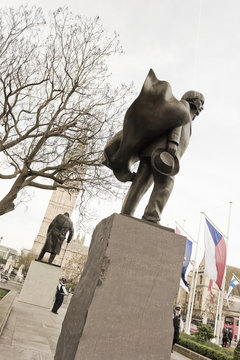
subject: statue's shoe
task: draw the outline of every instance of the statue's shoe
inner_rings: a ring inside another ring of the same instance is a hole
[[[117,179],[122,182],[133,181],[134,178],[136,174],[135,172],[131,172],[128,170],[123,170],[125,169],[118,171],[113,171],[114,174]]]

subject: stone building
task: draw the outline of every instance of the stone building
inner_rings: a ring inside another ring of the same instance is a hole
[[[217,286],[213,280],[212,289],[212,296],[209,290],[209,285],[210,279],[204,275],[204,259],[199,267],[193,310],[192,320],[192,324],[198,325],[200,323],[205,323],[210,325],[214,327],[217,308],[218,300],[219,290]],[[231,294],[228,308],[227,304],[226,297],[231,279],[234,273],[240,279],[240,269],[227,265],[227,269],[225,287],[224,296],[222,324],[224,323],[224,317],[229,316],[240,317],[240,285],[234,288]],[[181,305],[182,311],[183,320],[185,320],[188,308],[189,294],[185,292],[183,288],[180,286],[176,299],[176,303]],[[191,286],[192,271],[188,276],[188,282]]]
[[[19,255],[18,251],[12,248],[7,247],[3,245],[0,245],[0,262],[2,263],[6,263],[7,259],[11,256],[13,260],[17,261],[19,256]]]

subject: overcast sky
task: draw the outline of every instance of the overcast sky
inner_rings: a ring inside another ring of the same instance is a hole
[[[169,81],[176,97],[180,99],[184,92],[192,89],[202,92],[205,96],[205,109],[194,122],[192,135],[189,146],[181,161],[180,173],[176,177],[175,188],[164,211],[161,224],[175,228],[175,220],[182,224],[192,237],[197,238],[200,216],[200,212],[204,211],[223,232],[227,232],[229,201],[233,201],[227,263],[233,266],[240,267],[239,255],[240,251],[239,220],[240,212],[239,165],[240,111],[239,107],[240,59],[240,0],[180,0],[147,0],[121,0],[55,1],[31,0],[27,3],[40,5],[47,11],[67,4],[73,12],[90,17],[100,16],[100,20],[106,29],[111,32],[115,30],[119,33],[124,55],[111,60],[112,81],[114,85],[133,82],[138,93],[150,68],[154,70],[159,79]],[[31,248],[38,231],[48,203],[51,193],[46,191],[36,191],[33,199],[26,204],[20,206],[13,212],[0,217],[0,237],[3,236],[2,244],[19,249],[23,247]],[[101,206],[101,214],[95,223],[114,212],[120,212],[121,203],[117,201],[97,201],[90,205],[96,208]],[[2,0],[1,6],[19,6],[20,1]],[[138,210],[137,215],[141,218],[147,199]],[[0,188],[5,192],[6,182]]]

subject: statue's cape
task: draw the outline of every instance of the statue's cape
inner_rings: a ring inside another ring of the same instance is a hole
[[[180,102],[173,96],[171,87],[169,83],[165,81],[158,80],[151,68],[146,78],[141,91],[139,95],[126,112],[123,125],[123,130],[119,132],[109,141],[104,150],[104,157],[103,164],[112,169],[116,177],[123,182],[133,180],[133,175],[130,169],[132,164],[138,160],[142,150],[154,140],[168,131],[176,127],[181,125],[181,117],[176,109]]]

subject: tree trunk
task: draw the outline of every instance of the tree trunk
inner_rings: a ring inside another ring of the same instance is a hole
[[[9,194],[1,201],[0,202],[0,215],[2,215],[6,213],[14,210],[15,206],[13,202],[14,198],[13,200],[11,199],[10,198]]]
[[[14,200],[16,199],[19,192],[24,186],[23,185],[24,182],[27,177],[27,172],[25,171],[23,171],[18,177],[14,183],[12,187],[8,193],[0,202],[0,215],[2,215],[6,213],[14,210],[15,208]]]

